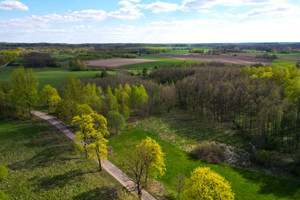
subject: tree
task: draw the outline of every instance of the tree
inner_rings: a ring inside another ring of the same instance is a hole
[[[106,98],[105,96],[105,101],[107,109],[107,111],[117,111],[118,113],[119,109],[117,98],[112,92],[110,86],[108,86],[107,91]]]
[[[42,104],[47,106],[50,112],[51,109],[49,108],[51,107],[53,111],[55,108],[55,106],[61,99],[58,94],[57,90],[50,85],[46,85],[42,90],[40,94],[40,100]]]
[[[109,135],[109,132],[107,130],[107,122],[105,118],[101,115],[93,113],[90,115],[76,116],[73,120],[72,125],[76,127],[77,130],[75,140],[76,144],[81,152],[84,152],[85,157],[90,159],[94,159],[96,155],[98,161],[99,167],[99,171],[103,170],[102,169],[102,160],[107,158],[107,146],[108,140],[104,138],[104,135]]]
[[[183,195],[184,199],[189,200],[200,200],[204,199],[225,200],[233,200],[235,195],[231,188],[230,184],[223,177],[216,173],[211,171],[210,168],[204,167],[206,168],[197,167],[192,173],[190,179],[185,180],[185,185],[183,191]]]
[[[136,147],[139,149],[143,149],[147,156],[145,164],[145,187],[147,187],[147,183],[149,174],[151,174],[153,178],[156,178],[161,176],[164,175],[164,174],[166,170],[164,162],[164,153],[163,153],[161,148],[157,142],[149,137],[145,138],[147,139],[142,140],[138,146]]]
[[[78,116],[74,117],[72,122],[71,125],[75,127],[77,131],[76,132],[76,136],[75,138],[76,144],[80,151],[85,153],[84,154],[85,158],[88,158],[88,150],[89,140],[92,134],[96,134],[93,132],[95,131],[93,127],[93,118],[89,115],[84,115],[82,116]]]
[[[154,177],[163,174],[165,170],[163,154],[159,146],[155,141],[150,138],[146,138],[146,139],[141,141],[136,147],[134,152],[131,153],[130,160],[127,164],[128,169],[134,174],[135,181],[138,193],[138,196],[141,200],[142,194],[142,189],[144,186],[142,182],[142,180],[143,176],[147,177],[146,174],[152,172],[152,173]]]
[[[32,69],[28,69],[26,73],[24,69],[25,68],[22,67],[18,68],[13,71],[12,86],[12,91],[13,103],[14,103],[18,106],[20,106],[24,114],[24,108],[26,108],[29,115],[31,118],[31,108],[36,105],[38,99],[38,95],[37,90],[39,83]]]
[[[107,118],[108,122],[110,128],[115,129],[116,134],[118,134],[118,130],[119,130],[124,127],[125,123],[125,120],[123,116],[119,113],[115,111],[112,111],[108,112]]]
[[[173,107],[174,107],[176,100],[176,91],[174,85],[172,84],[173,85],[164,86],[162,89],[162,97],[167,108],[167,109],[168,114]]]

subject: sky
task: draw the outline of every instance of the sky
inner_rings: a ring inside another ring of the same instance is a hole
[[[300,0],[171,0],[75,0],[0,0],[0,42],[23,42],[34,43],[38,42],[61,43],[176,43],[230,43],[253,42],[300,42]]]

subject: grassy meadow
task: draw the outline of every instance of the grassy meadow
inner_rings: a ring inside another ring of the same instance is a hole
[[[46,67],[40,68],[33,68],[34,71],[39,81],[39,90],[41,90],[46,84],[50,84],[52,86],[56,88],[58,88],[64,85],[67,81],[69,76],[73,76],[80,79],[87,79],[92,78],[97,74],[102,73],[99,71],[70,71],[68,67],[66,61],[61,68]],[[11,80],[13,70],[17,68],[19,68],[15,66],[6,66],[8,67],[1,68],[0,71],[0,80],[8,81]],[[111,75],[113,75],[117,72],[107,72]]]
[[[164,65],[178,64],[183,62],[185,61],[180,60],[170,59],[161,57],[159,56],[146,55],[138,57],[140,59],[148,59],[159,60],[159,61],[144,63],[135,64],[118,67],[119,69],[132,70],[141,70],[145,68],[152,69],[154,69],[155,66]],[[192,63],[202,63],[204,62],[196,61],[187,61],[185,62]]]
[[[89,163],[82,159],[79,155],[74,152],[72,143],[56,129],[50,125],[38,119],[25,122],[0,121],[0,163],[4,165],[8,168],[9,172],[8,178],[2,182],[2,190],[13,199],[19,200],[26,199],[83,199],[105,199],[109,200],[116,197],[118,189],[120,186],[116,180],[103,170],[100,174],[97,170],[99,166],[95,163]]]
[[[300,181],[286,180],[254,172],[229,167],[220,165],[208,164],[192,157],[191,155],[165,140],[161,140],[159,136],[153,132],[147,132],[138,128],[134,128],[121,134],[110,138],[109,145],[113,147],[113,155],[108,157],[110,160],[125,171],[124,162],[130,158],[130,152],[134,150],[136,144],[147,137],[150,137],[156,140],[160,145],[165,154],[166,174],[157,180],[165,185],[165,191],[171,196],[176,197],[176,186],[177,188],[176,179],[180,173],[189,178],[191,172],[197,167],[209,167],[214,171],[226,178],[231,184],[233,190],[236,194],[236,200],[251,200],[255,199],[258,200],[295,199],[295,200],[300,198]],[[150,191],[156,191],[156,189],[150,188]]]

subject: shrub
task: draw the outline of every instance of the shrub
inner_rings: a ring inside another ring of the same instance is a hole
[[[269,166],[270,162],[270,155],[268,151],[264,150],[257,150],[254,154],[252,158],[253,161],[263,166]]]
[[[231,188],[231,187],[228,181],[218,174],[210,170],[210,168],[204,168],[198,167],[192,172],[191,177],[191,178],[186,180],[183,192],[183,199],[188,200],[214,199],[215,200],[233,200],[235,195]]]
[[[2,180],[6,178],[7,178],[8,172],[8,171],[5,166],[4,167],[1,163],[0,165],[0,180]]]
[[[197,158],[209,163],[212,163],[219,164],[223,162],[225,157],[224,154],[223,150],[214,142],[212,141],[203,141],[190,153]]]

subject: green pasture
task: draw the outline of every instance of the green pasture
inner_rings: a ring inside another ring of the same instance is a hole
[[[288,65],[295,66],[296,66],[297,62],[298,61],[293,61],[279,60],[273,60],[271,63],[275,66],[282,66],[283,67]]]
[[[45,85],[49,84],[56,88],[58,88],[64,85],[67,81],[69,76],[73,76],[80,79],[87,79],[92,78],[97,74],[102,73],[99,71],[70,71],[67,66],[63,66],[62,68],[54,68],[50,67],[38,68],[33,68],[34,71],[38,78],[40,84],[39,85],[39,89],[42,89]],[[17,68],[16,66],[6,66],[8,67],[1,68],[0,71],[0,80],[8,81],[11,80],[13,70]],[[116,73],[114,72],[107,72],[111,75],[113,75]]]
[[[145,55],[143,56],[137,57],[140,59],[148,59],[159,60],[153,62],[143,63],[127,65],[119,67],[118,67],[119,69],[134,70],[141,70],[145,68],[152,69],[156,66],[163,65],[179,64],[185,61],[181,60],[179,60],[164,58],[159,56]],[[204,62],[196,61],[187,61],[185,62],[192,63],[202,63]]]
[[[101,199],[105,200],[116,199],[116,193],[120,187],[117,181],[105,171],[98,172],[98,166],[96,162],[90,163],[82,159],[78,154],[74,153],[74,148],[72,143],[56,129],[47,123],[43,122],[38,119],[26,122],[4,121],[0,121],[0,163],[6,166],[8,170],[8,178],[1,182],[1,189],[12,199],[20,200],[39,199],[57,199],[80,200]]]
[[[109,145],[113,147],[113,155],[108,157],[110,160],[125,171],[126,169],[124,163],[131,158],[130,156],[130,152],[134,151],[135,146],[143,139],[150,137],[156,140],[160,145],[165,155],[166,172],[164,176],[158,179],[158,181],[164,184],[169,195],[176,197],[176,179],[180,173],[188,177],[189,177],[191,172],[197,167],[209,167],[214,171],[221,175],[230,182],[233,190],[236,194],[236,200],[252,200],[254,199],[258,200],[295,199],[300,199],[300,182],[293,180],[282,179],[262,174],[241,169],[238,169],[220,165],[208,164],[196,159],[186,152],[178,148],[174,145],[162,140],[154,133],[141,130],[137,128],[133,128],[133,129],[113,137],[109,139]]]

